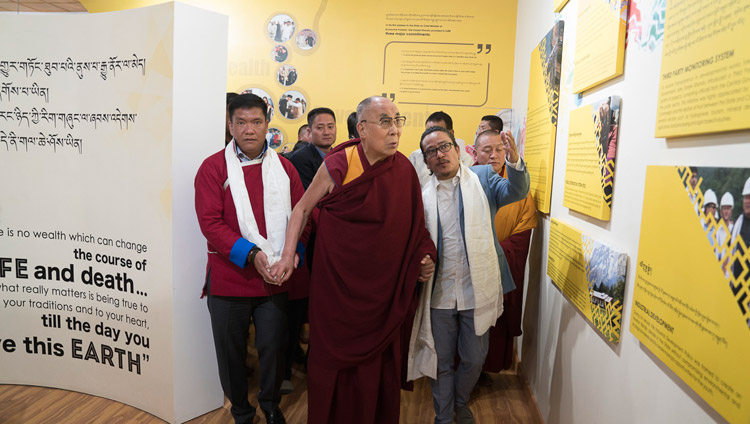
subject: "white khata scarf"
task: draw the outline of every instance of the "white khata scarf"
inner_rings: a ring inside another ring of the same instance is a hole
[[[459,170],[459,181],[462,197],[464,217],[464,241],[470,266],[470,275],[475,299],[474,322],[476,335],[481,335],[491,327],[503,311],[503,292],[501,286],[501,278],[492,228],[495,218],[491,216],[487,198],[477,175],[461,163]],[[438,245],[437,237],[438,233],[437,178],[433,177],[423,188],[423,197],[426,225],[436,246]]]
[[[236,153],[236,142],[234,138],[225,148],[225,158],[227,166],[228,180],[242,236],[259,247],[267,255],[269,266],[280,260],[284,245],[286,228],[291,214],[290,180],[280,161],[277,153],[272,149],[268,148],[262,158],[241,163]],[[242,167],[255,164],[262,162],[262,173],[264,210],[267,238],[261,237],[253,212],[246,186]]]

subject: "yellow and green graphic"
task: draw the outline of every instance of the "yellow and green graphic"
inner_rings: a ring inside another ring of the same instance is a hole
[[[582,234],[581,239],[585,264],[586,278],[589,294],[590,319],[598,330],[612,342],[618,343],[620,339],[620,334],[627,265],[627,256],[587,236]]]
[[[568,152],[566,162],[565,187],[563,205],[574,210],[605,221],[610,220],[613,195],[614,175],[619,126],[620,102],[619,96],[611,96],[594,103],[578,108],[569,113]]]
[[[716,168],[683,167],[677,169],[702,229],[706,235],[707,241],[713,250],[718,264],[728,281],[730,290],[735,299],[740,312],[750,328],[750,253],[748,249],[749,240],[743,239],[741,232],[746,216],[745,211],[737,205],[737,214],[735,214],[734,196],[731,191],[725,191],[722,196],[724,203],[720,202],[716,191],[710,188],[712,185],[726,187],[721,181],[715,181]],[[750,170],[740,168],[730,169],[724,168],[725,173],[729,174],[725,179],[731,179],[735,194],[739,193],[743,176],[749,176],[746,186],[750,186]],[[705,180],[700,176],[701,172],[711,174],[712,180]],[[750,187],[744,187],[742,198],[750,195]],[[705,193],[700,187],[706,187]],[[722,215],[722,208],[727,213]]]
[[[548,262],[548,273],[552,281],[608,341],[619,344],[621,334],[621,321],[627,271],[627,255],[616,250],[582,233],[578,230],[553,218],[550,227],[550,236]]]
[[[595,105],[596,111],[592,113],[594,120],[595,135],[597,150],[599,158],[599,166],[601,174],[601,184],[603,191],[603,199],[607,206],[611,209],[612,201],[612,194],[614,179],[614,172],[619,122],[620,100],[619,96],[612,96]]]
[[[542,72],[548,108],[552,125],[557,125],[560,91],[559,93],[562,59],[564,21],[558,21],[538,46],[537,53],[542,64]]]
[[[747,356],[750,351],[750,291],[750,253],[747,249],[750,236],[750,168],[732,168],[673,166],[649,166],[647,170],[636,272],[629,329],[647,348],[729,422],[746,422],[750,414],[750,381],[747,371]]]
[[[530,174],[531,192],[535,200],[537,209],[544,213],[549,213],[555,142],[558,116],[564,25],[564,21],[558,21],[531,53],[527,118],[524,152],[524,159]]]

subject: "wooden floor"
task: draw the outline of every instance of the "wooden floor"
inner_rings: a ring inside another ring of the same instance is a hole
[[[55,423],[163,423],[164,421],[138,409],[118,402],[94,396],[64,390],[30,386],[0,385],[0,423],[8,424]],[[472,395],[470,406],[477,423],[541,423],[534,401],[528,394],[523,377],[511,372],[491,375],[491,386],[478,386]],[[402,391],[401,414],[401,423],[433,423],[434,416],[430,386],[427,378],[417,381],[413,392]],[[307,388],[304,371],[300,368],[294,368],[292,380],[295,391],[283,397],[280,406],[289,424],[305,423],[307,416]],[[208,423],[213,424],[233,423],[226,401],[223,407],[191,420],[191,424]],[[251,389],[250,402],[257,406],[258,372],[253,372],[249,378]],[[257,356],[250,354],[248,362],[257,370]],[[259,410],[254,423],[259,424],[266,422]]]

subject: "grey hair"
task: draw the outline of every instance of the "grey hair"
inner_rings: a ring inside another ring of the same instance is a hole
[[[357,122],[360,122],[362,118],[362,115],[364,111],[367,107],[369,107],[373,100],[380,98],[386,99],[384,98],[386,97],[378,96],[373,96],[366,98],[359,103],[356,110],[356,116]]]

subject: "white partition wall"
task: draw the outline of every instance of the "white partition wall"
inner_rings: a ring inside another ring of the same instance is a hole
[[[172,262],[174,313],[173,318],[174,340],[174,390],[176,421],[182,422],[221,406],[223,402],[223,396],[219,383],[206,300],[199,298],[205,275],[206,253],[206,242],[199,229],[194,209],[194,175],[204,159],[224,147],[227,44],[227,17],[175,2],[175,42],[173,112],[172,138],[175,147],[172,151],[172,197],[173,217],[172,252],[175,258]],[[205,399],[198,399],[196,389],[203,386],[205,391]]]
[[[7,41],[0,52],[0,236],[0,383],[40,385],[80,391],[128,403],[171,422],[182,422],[221,406],[223,400],[216,373],[215,358],[205,302],[199,298],[205,272],[205,242],[198,228],[193,205],[193,177],[203,158],[223,147],[224,96],[226,84],[227,17],[175,2],[147,8],[100,14],[0,15],[0,33]]]

